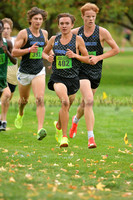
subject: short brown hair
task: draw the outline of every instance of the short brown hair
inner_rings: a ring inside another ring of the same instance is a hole
[[[86,3],[85,5],[80,8],[81,14],[84,16],[85,11],[90,10],[92,10],[97,13],[99,12],[99,9],[95,4],[91,3]]]
[[[0,22],[1,26],[2,24],[2,29],[4,26],[3,21],[1,19]]]
[[[44,22],[47,18],[47,14],[48,16],[47,12],[37,7],[32,7],[34,8],[30,8],[32,9],[28,11],[27,14],[27,19],[29,23],[30,24],[31,24],[30,21],[34,15],[41,14],[43,18],[43,20]]]
[[[68,17],[72,20],[71,21],[73,25],[75,21],[75,17],[72,15],[68,13],[62,13],[57,16],[58,23],[59,25],[59,19],[63,17]]]
[[[7,23],[9,24],[11,29],[13,29],[13,21],[9,18],[3,18],[2,21],[4,24]]]

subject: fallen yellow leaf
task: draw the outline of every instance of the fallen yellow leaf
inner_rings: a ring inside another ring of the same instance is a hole
[[[105,190],[103,188],[106,186],[104,185],[100,182],[99,182],[96,186],[97,189],[101,191]]]
[[[12,177],[10,177],[9,182],[16,182],[14,178]]]
[[[69,168],[70,167],[74,167],[75,166],[71,163],[68,163]]]
[[[67,170],[62,168],[59,170],[66,172],[67,172]]]
[[[125,144],[128,144],[128,141],[127,134],[126,132],[124,138]]]
[[[25,177],[30,180],[34,179],[33,178],[30,174],[26,174]]]
[[[107,96],[106,92],[103,92],[103,100],[107,99]]]
[[[6,171],[6,169],[2,166],[0,169],[0,171]]]
[[[9,151],[7,149],[3,149],[2,153],[7,153]]]
[[[121,177],[120,176],[120,174],[116,176],[114,175],[112,175],[114,179]]]

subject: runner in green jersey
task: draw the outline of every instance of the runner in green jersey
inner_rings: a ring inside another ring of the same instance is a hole
[[[2,21],[0,19],[0,88],[1,106],[1,114],[0,127],[0,131],[4,131],[6,130],[6,126],[7,122],[6,123],[5,107],[5,103],[6,105],[9,101],[11,94],[9,87],[7,85],[7,74],[8,58],[10,59],[13,64],[16,64],[16,58],[14,58],[11,54],[12,48],[12,44],[10,40],[6,40],[6,39],[2,37],[2,33],[4,29],[4,25]]]

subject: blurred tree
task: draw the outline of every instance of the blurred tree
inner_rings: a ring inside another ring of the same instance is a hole
[[[14,23],[14,27],[19,30],[24,28],[28,26],[26,18],[27,18],[27,11],[33,7],[34,6],[36,6],[45,10],[48,12],[48,18],[45,24],[45,28],[49,33],[49,37],[59,31],[58,30],[56,19],[57,15],[62,12],[68,12],[72,14],[76,17],[76,20],[75,27],[80,26],[83,24],[82,19],[80,13],[80,7],[89,1],[87,0],[34,0],[0,0],[0,19],[4,17],[8,17],[12,19]],[[100,9],[100,11],[97,17],[97,21],[95,21],[99,24],[106,23],[110,23],[117,24],[124,27],[128,28],[133,31],[133,0],[91,0],[88,2],[95,3]]]
[[[126,28],[133,30],[133,0],[116,0],[118,1],[112,0],[99,0],[97,1],[98,5],[102,5],[101,4],[103,5],[98,7],[100,7],[99,21],[100,23],[102,22],[106,23],[104,22],[110,23],[117,24]]]

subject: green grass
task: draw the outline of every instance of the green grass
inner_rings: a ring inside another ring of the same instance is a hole
[[[87,136],[84,118],[80,120],[78,128],[78,133],[75,139],[70,139],[69,148],[60,149],[54,137],[55,132],[53,123],[57,118],[60,107],[59,102],[54,92],[49,91],[46,86],[45,98],[46,112],[44,126],[49,134],[41,141],[37,141],[36,136],[37,127],[36,110],[32,94],[25,110],[24,125],[21,130],[17,130],[14,126],[14,120],[18,110],[16,103],[18,99],[18,90],[15,94],[10,106],[7,118],[8,124],[8,130],[5,132],[0,132],[0,200],[24,200],[71,199],[75,200],[80,199],[91,199],[114,200],[133,199],[133,134],[132,121],[133,117],[132,106],[132,82],[131,77],[133,73],[132,64],[133,59],[131,54],[124,53],[104,61],[102,82],[95,96],[94,110],[95,116],[95,124],[94,131],[97,148],[91,150],[87,148]],[[80,99],[80,92],[78,92],[74,105],[70,108],[70,117],[68,131],[71,125],[71,118],[76,113],[77,105]],[[128,144],[125,144],[124,139],[125,133],[127,133],[128,139]],[[102,96],[105,91],[107,95],[107,99],[103,100]]]

